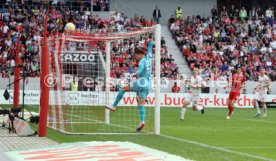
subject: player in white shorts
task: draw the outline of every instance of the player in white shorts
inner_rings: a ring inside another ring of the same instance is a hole
[[[269,87],[270,83],[269,78],[265,73],[265,69],[262,68],[260,71],[260,74],[258,82],[258,86],[254,88],[255,92],[254,96],[254,100],[253,100],[255,108],[256,108],[257,112],[255,116],[255,117],[259,117],[261,114],[259,107],[258,101],[261,102],[261,106],[263,107],[263,117],[267,117],[267,109],[266,105],[267,89]]]
[[[183,108],[181,108],[181,112],[180,119],[182,122],[184,119],[185,113],[187,109],[187,107],[191,102],[194,111],[201,111],[202,115],[204,112],[204,107],[202,106],[197,106],[198,100],[200,96],[201,90],[201,89],[203,86],[203,79],[198,74],[198,68],[194,68],[193,72],[193,76],[191,78],[190,83],[190,90],[188,94],[188,96],[185,100],[184,105],[183,103]]]

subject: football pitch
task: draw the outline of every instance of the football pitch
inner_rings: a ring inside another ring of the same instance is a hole
[[[231,120],[226,120],[227,108],[207,108],[203,115],[199,112],[195,112],[189,108],[185,115],[185,119],[182,123],[179,119],[180,108],[164,107],[161,110],[161,135],[147,134],[142,133],[135,135],[122,135],[118,134],[114,135],[67,135],[48,128],[47,137],[61,143],[69,142],[92,141],[127,141],[170,153],[172,154],[181,156],[187,159],[202,161],[244,161],[267,160],[276,160],[276,109],[268,109],[268,118],[254,118],[255,113],[255,109],[235,109],[233,117]],[[111,120],[113,114],[115,115],[120,109],[114,113],[111,113]],[[31,109],[37,112],[37,107]],[[147,125],[144,130],[147,131]],[[129,108],[136,108],[134,107],[126,107]]]
[[[168,152],[172,154],[178,155],[188,159],[205,161],[208,160],[213,161],[232,160],[236,161],[241,160],[276,160],[276,109],[269,109],[268,118],[254,118],[255,109],[235,109],[233,117],[231,120],[226,120],[227,109],[206,109],[204,116],[199,112],[195,112],[190,109],[186,112],[185,121],[181,122],[179,119],[180,108],[161,108],[161,135],[116,135],[68,135],[62,134],[51,129],[48,129],[47,137],[62,143],[65,142],[92,141],[127,141],[132,142],[156,149]]]

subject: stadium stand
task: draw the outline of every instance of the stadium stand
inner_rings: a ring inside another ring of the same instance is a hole
[[[83,33],[94,33],[107,34],[113,32],[124,32],[132,30],[139,30],[139,28],[154,25],[153,20],[147,20],[142,16],[140,17],[136,16],[132,18],[128,18],[126,15],[116,12],[111,14],[110,19],[105,19],[100,17],[96,14],[92,14],[89,7],[84,7],[86,2],[70,4],[65,4],[60,1],[56,4],[55,0],[50,7],[47,3],[31,1],[31,4],[22,4],[26,6],[19,8],[17,3],[13,4],[7,2],[2,8],[0,14],[0,63],[4,66],[14,66],[15,62],[14,63],[16,49],[18,26],[22,26],[21,37],[21,56],[25,72],[30,77],[40,77],[40,55],[39,50],[40,40],[43,30],[43,18],[47,11],[50,18],[48,24],[48,36],[54,35],[57,32],[63,32],[64,26],[69,22],[73,22],[76,26],[77,30]],[[142,38],[140,42],[134,42],[130,41],[125,43],[117,44],[119,43],[113,43],[112,51],[115,55],[112,59],[112,70],[111,74],[113,77],[120,78],[123,70],[128,69],[128,73],[132,73],[137,64],[136,64],[132,53],[134,48],[133,45],[137,43],[145,42],[146,38]],[[177,67],[172,59],[169,57],[165,40],[162,40],[162,76],[164,76],[172,79],[176,79],[178,74]],[[1,68],[0,71],[0,76],[4,78],[8,77],[13,74],[13,70]],[[46,10],[49,6],[49,11]],[[125,50],[118,50],[122,48]]]
[[[247,80],[258,80],[258,70],[262,67],[266,68],[267,73],[272,81],[276,81],[276,74],[275,70],[276,60],[276,22],[266,15],[264,14],[269,11],[260,11],[258,16],[248,16],[253,14],[251,11],[249,15],[245,9],[235,9],[236,14],[234,13],[228,13],[228,9],[223,6],[221,11],[212,12],[213,16],[211,17],[189,16],[185,19],[179,18],[180,19],[169,18],[169,27],[172,33],[174,39],[179,48],[183,53],[184,57],[188,63],[190,68],[199,67],[200,69],[201,76],[207,79],[211,77],[211,73],[213,73],[216,80],[220,79],[224,80],[227,79],[227,75],[232,71],[237,64],[241,64],[243,67],[243,71],[246,75]]]

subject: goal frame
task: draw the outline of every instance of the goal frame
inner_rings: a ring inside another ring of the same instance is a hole
[[[112,36],[108,37],[101,37],[99,36],[89,37],[89,40],[94,40],[105,41],[106,45],[106,60],[105,64],[106,78],[107,85],[111,79],[110,75],[111,61],[110,46],[111,42],[117,40],[121,40],[128,37],[135,36],[145,33],[149,31],[153,31],[155,40],[155,69],[154,73],[155,75],[154,79],[155,83],[155,95],[154,120],[154,134],[159,135],[160,133],[160,75],[160,61],[161,55],[160,57],[161,51],[161,25],[157,23],[157,25],[150,27],[149,26],[150,30],[143,31],[137,31],[121,34],[116,34]],[[49,92],[50,88],[47,85],[45,80],[46,80],[49,73],[49,51],[46,44],[48,38],[46,38],[45,33],[43,40],[41,57],[43,57],[41,64],[41,79],[40,83],[41,89],[41,95],[45,97],[40,97],[40,114],[40,118],[38,134],[41,138],[42,137],[46,136],[47,126],[47,120],[49,101]],[[105,123],[108,124],[110,123],[110,111],[107,109],[105,109]],[[110,104],[109,99],[110,88],[106,88],[105,94],[107,99],[106,100],[106,104]],[[100,134],[98,133],[88,133],[91,134]],[[100,133],[103,134],[111,134],[109,133]],[[123,133],[117,133],[120,134],[125,134]]]

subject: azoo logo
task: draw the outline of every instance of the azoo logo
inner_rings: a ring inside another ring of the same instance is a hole
[[[95,60],[95,55],[89,54],[81,54],[67,53],[65,54],[61,54],[61,61],[66,62],[94,62]]]

